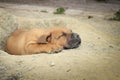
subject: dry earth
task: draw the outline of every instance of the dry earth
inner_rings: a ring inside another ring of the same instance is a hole
[[[56,15],[52,13],[58,6],[51,7],[47,6],[32,5],[26,4],[16,4],[0,3],[0,80],[120,80],[120,22],[116,21],[111,21],[107,19],[114,15],[113,14],[113,13],[120,8],[120,4],[102,3],[89,3],[91,4],[86,3],[85,5],[76,5],[76,3],[72,4],[67,4],[67,8],[65,5],[66,10],[65,14],[60,15]],[[10,55],[8,53],[4,52],[4,48],[5,42],[7,38],[10,34],[13,31],[18,28],[31,28],[35,27],[40,28],[47,28],[52,27],[55,26],[61,27],[62,26],[67,27],[78,33],[81,36],[82,42],[80,47],[76,49],[67,50],[63,50],[63,51],[57,54],[46,54],[26,55],[22,56]],[[92,16],[93,18],[88,19],[88,16]],[[44,10],[48,12],[46,13],[41,11],[43,11]]]

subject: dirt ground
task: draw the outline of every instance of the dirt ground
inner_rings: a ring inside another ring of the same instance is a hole
[[[80,4],[76,3],[64,5],[63,1],[61,3],[63,7],[65,7],[66,11],[65,14],[58,15],[53,13],[56,8],[60,7],[60,3],[59,5],[50,6],[54,4],[52,3],[40,3],[36,5],[28,4],[3,3],[1,1],[0,6],[0,46],[0,80],[120,80],[120,22],[116,21],[112,21],[108,20],[113,15],[116,10],[120,9],[120,5],[115,3],[114,4],[108,3],[95,3],[95,2]],[[18,28],[35,28],[33,27],[41,28],[45,28],[54,27],[52,26],[57,26],[59,27],[64,26],[71,29],[80,35],[82,42],[79,48],[75,49],[68,50],[64,50],[61,52],[57,54],[42,54],[28,55],[18,56],[14,55],[10,55],[2,50],[4,49],[5,41],[11,32]],[[87,17],[92,16],[92,19]],[[46,11],[48,12],[43,12]]]

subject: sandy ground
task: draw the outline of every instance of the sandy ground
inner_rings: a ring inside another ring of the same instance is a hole
[[[72,4],[73,5],[71,8],[71,4],[65,6],[66,10],[65,14],[60,15],[56,15],[52,13],[58,6],[51,7],[47,6],[34,5],[22,4],[14,4],[0,3],[0,21],[1,26],[0,30],[6,30],[2,32],[0,32],[0,36],[1,40],[0,44],[2,45],[0,48],[0,80],[120,80],[120,22],[116,21],[109,21],[108,18],[109,18],[113,15],[114,11],[119,10],[120,6],[119,4],[104,3],[100,3],[92,4],[92,3],[84,5],[76,5],[76,3]],[[82,42],[80,47],[76,49],[67,50],[63,50],[63,51],[57,54],[44,54],[28,55],[22,56],[10,55],[7,53],[3,51],[3,49],[5,42],[5,34],[8,36],[11,31],[17,28],[31,28],[35,27],[42,28],[48,28],[54,26],[64,26],[69,28],[76,32],[81,36]],[[6,18],[6,13],[13,17],[15,18]],[[41,12],[41,11],[46,9],[47,13]],[[93,16],[93,18],[89,19],[88,20],[88,16]],[[13,21],[18,24],[14,25],[13,26]],[[6,27],[2,27],[4,26],[4,23]],[[4,16],[4,18],[2,17],[1,16]],[[9,24],[5,24],[8,23],[9,21]]]

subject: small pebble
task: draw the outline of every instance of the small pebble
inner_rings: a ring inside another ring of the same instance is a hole
[[[100,39],[100,37],[97,38]]]
[[[88,20],[89,19],[93,18],[93,16],[88,16]]]
[[[87,80],[85,78],[82,80]]]
[[[50,67],[56,66],[55,65],[55,63],[53,61],[50,65]]]
[[[72,70],[70,69],[69,69],[65,72],[70,72]]]
[[[110,45],[109,47],[112,48],[114,47]]]

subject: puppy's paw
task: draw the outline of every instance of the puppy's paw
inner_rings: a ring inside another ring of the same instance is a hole
[[[52,46],[51,49],[51,53],[58,53],[62,51],[63,49],[63,47],[62,46],[54,45],[56,46]]]
[[[52,53],[58,53],[62,51],[62,49],[57,49],[52,51],[54,52]]]

